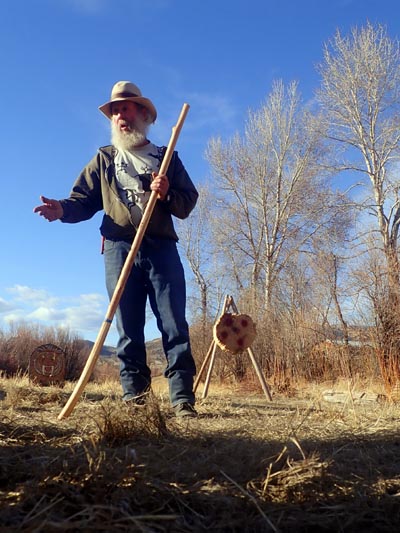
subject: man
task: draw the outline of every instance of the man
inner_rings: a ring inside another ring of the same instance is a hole
[[[74,223],[89,219],[100,210],[105,210],[100,230],[103,239],[107,292],[112,296],[151,192],[156,190],[158,198],[116,312],[116,323],[119,335],[117,354],[120,360],[120,375],[124,400],[140,405],[144,403],[151,384],[151,373],[147,364],[144,331],[146,302],[148,297],[160,331],[167,364],[165,375],[168,379],[171,404],[177,416],[196,416],[193,383],[195,364],[192,356],[187,322],[185,316],[186,292],[183,268],[177,250],[178,239],[171,216],[185,219],[197,203],[198,194],[176,151],[173,155],[166,175],[157,175],[166,148],[156,146],[147,139],[148,127],[156,120],[157,112],[151,100],[142,96],[140,89],[129,81],[119,81],[112,89],[110,100],[98,108],[111,122],[111,145],[102,147],[84,169],[74,184],[69,197],[59,201],[41,196],[42,205],[35,207],[34,211],[49,221],[60,220],[66,223]]]

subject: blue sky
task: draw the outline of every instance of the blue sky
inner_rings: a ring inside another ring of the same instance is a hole
[[[216,136],[229,137],[243,128],[248,109],[258,108],[270,92],[274,80],[281,79],[286,83],[296,79],[304,99],[311,98],[319,80],[314,66],[322,59],[323,44],[334,36],[337,28],[343,33],[368,22],[385,24],[392,39],[400,36],[400,8],[397,0],[228,0],[154,0],[150,2],[129,0],[4,0],[0,22],[1,98],[4,121],[0,133],[2,176],[0,296],[0,329],[6,331],[10,322],[24,322],[67,327],[88,339],[95,340],[105,316],[108,303],[104,285],[103,259],[100,253],[100,213],[90,221],[74,225],[47,222],[32,212],[41,195],[59,199],[67,196],[77,175],[101,145],[109,144],[109,124],[97,107],[109,99],[112,85],[119,80],[133,80],[158,108],[158,118],[149,136],[155,143],[166,144],[184,102],[191,106],[177,148],[194,182],[200,184],[210,173],[203,154],[209,138]],[[151,320],[146,330],[148,340],[159,335]],[[105,343],[114,345],[116,337],[113,325]]]

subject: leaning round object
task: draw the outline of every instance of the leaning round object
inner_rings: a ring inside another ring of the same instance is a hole
[[[250,347],[256,336],[256,330],[255,325],[250,316],[243,314],[238,314],[224,313],[215,324],[213,330],[214,339],[217,344],[222,350],[230,352],[234,354],[241,352]]]

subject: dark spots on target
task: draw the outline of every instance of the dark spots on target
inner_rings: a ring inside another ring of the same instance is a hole
[[[233,318],[231,316],[227,316],[227,318],[226,316],[223,322],[224,326],[228,327],[232,326],[233,322]]]

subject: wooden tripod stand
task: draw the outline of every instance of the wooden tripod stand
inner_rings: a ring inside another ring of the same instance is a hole
[[[203,400],[207,396],[213,368],[215,361],[217,347],[217,343],[213,339],[194,383],[194,392],[196,391],[207,364],[210,362],[207,372],[202,396]],[[271,393],[259,366],[250,347],[245,350],[247,351],[254,368],[259,380],[264,393],[267,398],[272,401]],[[221,315],[225,314],[231,308],[234,313],[239,314],[238,310],[232,296],[227,295],[224,304]]]

